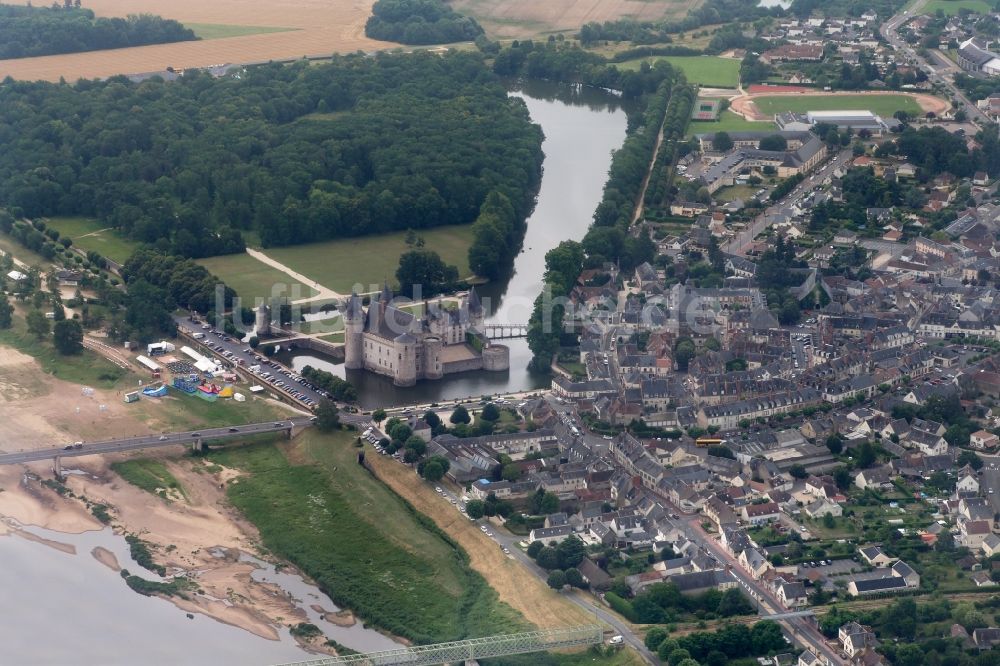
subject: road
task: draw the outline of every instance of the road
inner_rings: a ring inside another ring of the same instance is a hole
[[[823,166],[816,169],[797,186],[785,197],[769,207],[755,219],[749,227],[740,232],[722,247],[724,253],[745,256],[755,238],[764,232],[768,225],[767,220],[768,216],[776,213],[783,207],[791,205],[796,202],[808,192],[818,186],[838,168],[852,159],[852,151],[844,150]]]
[[[992,121],[953,83],[954,67],[950,62],[945,65],[940,64],[936,67],[924,59],[898,35],[898,30],[901,25],[914,16],[919,14],[927,0],[918,0],[909,8],[894,16],[884,23],[881,29],[883,37],[890,43],[898,54],[904,55],[919,65],[927,74],[932,83],[942,86],[957,100],[965,111],[969,119],[986,124]],[[949,70],[942,74],[940,69]],[[934,52],[930,51],[933,59]]]
[[[190,444],[198,440],[237,438],[255,434],[270,433],[312,426],[311,417],[296,417],[279,421],[208,428],[191,431],[146,435],[93,442],[79,442],[49,448],[0,454],[0,465],[9,465],[29,463],[59,457],[75,457]]]
[[[981,470],[980,485],[981,494],[988,499],[992,506],[994,514],[1000,513],[1000,455],[994,456],[979,454],[985,463]]]

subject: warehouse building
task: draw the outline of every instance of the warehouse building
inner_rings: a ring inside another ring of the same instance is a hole
[[[857,133],[865,129],[873,135],[881,135],[897,127],[900,123],[894,118],[884,119],[870,111],[862,110],[840,110],[836,111],[809,111],[804,113],[783,112],[775,115],[775,122],[780,129],[786,131],[801,131],[808,130],[818,124],[834,125],[841,130],[852,130]]]

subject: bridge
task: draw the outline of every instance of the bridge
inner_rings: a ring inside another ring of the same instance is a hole
[[[600,644],[603,640],[603,631],[600,625],[583,625],[572,627],[502,635],[368,653],[324,658],[288,664],[282,666],[333,666],[343,664],[356,664],[362,666],[430,666],[440,664],[457,664],[470,660],[546,651],[556,649]]]
[[[518,338],[527,336],[528,327],[527,324],[486,324],[481,327],[485,335],[492,339]]]
[[[53,459],[56,475],[61,476],[61,458],[121,452],[178,445],[188,445],[197,450],[203,449],[205,440],[221,440],[247,437],[249,435],[271,433],[282,433],[290,438],[298,430],[312,425],[312,417],[296,417],[290,419],[278,420],[269,422],[207,428],[194,431],[144,435],[93,442],[81,442],[54,447],[18,452],[0,454],[0,465],[14,465]]]

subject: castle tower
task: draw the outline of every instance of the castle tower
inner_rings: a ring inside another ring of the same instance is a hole
[[[474,286],[471,288],[467,297],[467,305],[470,321],[470,326],[480,331],[484,321],[484,309],[476,291]]]
[[[362,369],[364,365],[363,343],[364,315],[361,299],[357,294],[352,292],[343,315],[345,328],[345,368],[350,369]]]
[[[403,333],[394,339],[394,350],[398,360],[394,378],[394,384],[398,386],[413,386],[416,382],[416,338],[409,333]]]
[[[424,377],[427,379],[439,379],[443,377],[443,369],[441,356],[443,343],[440,337],[434,336],[424,338]]]
[[[266,304],[262,303],[258,307],[255,312],[255,326],[254,331],[257,336],[270,335],[271,317],[271,313],[270,309]]]

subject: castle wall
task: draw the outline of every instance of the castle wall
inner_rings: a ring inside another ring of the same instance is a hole
[[[483,369],[482,358],[478,356],[474,358],[448,362],[442,364],[442,370],[444,375]]]
[[[506,345],[492,344],[482,350],[483,369],[489,371],[509,371],[510,363],[509,357],[510,351]]]

